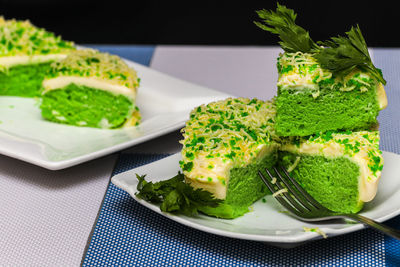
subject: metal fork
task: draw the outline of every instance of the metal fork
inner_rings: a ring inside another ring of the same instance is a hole
[[[276,174],[276,176],[273,175],[270,170],[265,169],[270,179],[266,178],[260,170],[258,173],[260,177],[272,193],[278,193],[275,197],[277,201],[289,211],[292,215],[300,220],[308,222],[313,222],[337,219],[344,219],[346,218],[360,222],[396,239],[400,240],[400,230],[395,229],[358,214],[348,213],[345,214],[333,211],[328,209],[323,206],[312,197],[292,178],[284,167],[280,166],[272,168]]]

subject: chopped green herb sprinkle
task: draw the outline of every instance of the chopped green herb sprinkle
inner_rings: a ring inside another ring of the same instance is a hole
[[[295,88],[305,83],[308,85],[312,84],[314,86],[307,86],[316,91],[312,93],[316,98],[319,94],[319,88],[324,86],[334,90],[348,91],[357,90],[364,92],[376,87],[377,81],[366,71],[362,71],[356,68],[350,73],[344,77],[336,77],[328,70],[322,69],[313,56],[313,54],[300,52],[290,53],[286,52],[279,56],[277,65],[279,74],[278,83],[277,82],[279,88]]]
[[[29,55],[51,54],[62,53],[68,53],[73,50],[75,50],[74,43],[62,40],[60,36],[57,36],[52,33],[45,30],[45,29],[36,27],[28,21],[6,20],[0,16],[0,57],[6,56]]]
[[[245,166],[256,157],[263,146],[274,142],[275,134],[274,128],[275,114],[275,106],[274,101],[262,101],[257,99],[235,98],[228,98],[228,99],[207,104],[195,108],[191,113],[185,127],[182,131],[184,139],[181,142],[183,146],[181,167],[185,175],[194,179],[200,176],[199,171],[194,171],[200,168],[211,173],[215,170],[215,164],[231,164],[235,167]],[[216,174],[212,175],[205,175],[216,179],[221,178]],[[225,179],[220,182],[225,184]]]

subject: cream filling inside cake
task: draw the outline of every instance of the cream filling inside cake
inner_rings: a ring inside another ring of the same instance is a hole
[[[189,174],[185,176],[187,182],[191,184],[192,187],[197,188],[201,188],[210,192],[217,198],[221,199],[225,199],[226,197],[227,188],[229,183],[229,178],[230,170],[235,167],[243,167],[241,166],[235,166],[234,161],[225,159],[221,157],[217,157],[210,159],[206,158],[206,154],[197,156],[193,161],[194,165],[193,170]],[[256,156],[250,162],[246,163],[251,165],[252,161],[256,162],[263,159],[267,155],[271,153],[275,153],[277,144],[260,144],[257,149],[259,151]],[[207,167],[210,165],[214,167],[211,169]]]
[[[278,86],[282,86],[283,88],[287,88],[299,90],[310,89],[319,89],[319,86],[313,82],[313,78],[310,74],[302,75],[297,74],[299,73],[294,72],[293,73],[282,75],[279,79],[277,84]]]
[[[368,166],[369,159],[367,150],[363,149],[356,153],[351,157],[345,154],[344,153],[344,148],[340,144],[333,142],[329,142],[324,144],[318,143],[309,143],[302,143],[299,148],[293,144],[286,144],[281,146],[280,150],[296,153],[310,155],[321,155],[332,158],[339,157],[346,157],[356,163],[360,168],[360,174],[358,186],[359,186],[359,197],[361,201],[366,202],[371,201],[375,197],[381,172],[379,171],[374,175]]]
[[[51,90],[59,89],[67,86],[70,84],[74,84],[88,87],[106,91],[110,92],[116,95],[124,95],[133,101],[135,100],[136,96],[136,90],[128,87],[109,82],[108,80],[99,79],[92,77],[65,76],[59,76],[59,77],[43,80],[43,87],[44,89],[43,94]]]
[[[64,54],[49,54],[47,55],[26,55],[10,56],[0,57],[0,66],[7,68],[18,65],[24,65],[35,64],[58,60],[63,59],[68,55]]]
[[[318,94],[319,86],[313,82],[313,76],[309,74],[301,75],[295,72],[283,75],[279,78],[277,85],[284,89],[298,90],[300,92],[306,90],[317,91],[312,95],[317,98]],[[380,111],[386,108],[388,104],[386,93],[383,84],[379,83],[377,87],[377,99]]]

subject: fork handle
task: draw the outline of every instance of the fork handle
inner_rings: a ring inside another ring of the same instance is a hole
[[[393,228],[383,224],[371,219],[358,214],[347,214],[343,216],[345,217],[354,220],[355,220],[373,228],[379,231],[396,239],[400,240],[400,230],[396,229]]]

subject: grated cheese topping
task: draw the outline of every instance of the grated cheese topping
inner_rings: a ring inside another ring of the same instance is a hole
[[[52,63],[50,71],[46,77],[45,81],[59,77],[67,77],[71,76],[76,77],[84,77],[93,78],[113,84],[123,86],[135,90],[139,85],[140,80],[137,76],[136,71],[129,67],[122,59],[117,56],[106,53],[102,53],[96,50],[90,49],[85,49],[81,50],[77,50],[69,54],[65,59]]]
[[[226,188],[230,169],[236,167],[241,167],[245,166],[254,160],[261,158],[272,147],[267,144],[273,143],[274,135],[275,105],[273,101],[262,101],[257,99],[235,98],[229,98],[222,101],[213,102],[206,105],[202,105],[194,109],[190,114],[190,118],[187,122],[185,127],[182,131],[184,139],[180,141],[183,146],[182,153],[182,158],[180,165],[185,176],[189,179],[196,180],[207,183],[217,183]]]
[[[304,226],[303,229],[305,232],[314,232],[320,235],[325,239],[328,237],[326,233],[321,230],[321,229],[317,227],[313,228],[307,227]]]
[[[35,27],[28,20],[24,21],[18,21],[14,19],[10,20],[5,20],[4,17],[0,16],[0,57],[24,55],[45,55],[59,53],[69,53],[70,51],[75,49],[73,42],[65,41],[61,39],[61,37],[49,32],[42,28]]]
[[[288,192],[287,188],[282,188],[284,189],[281,189],[272,194],[273,197],[275,197]]]
[[[377,86],[377,82],[366,72],[356,69],[344,78],[335,78],[330,71],[321,68],[320,66],[310,53],[295,52],[297,53],[282,53],[278,58],[277,66],[279,75],[277,86],[281,89],[298,90],[310,90],[314,98],[319,97],[319,90],[321,86],[325,86],[334,90],[346,91],[357,90],[364,92]]]
[[[300,160],[300,156],[297,156],[296,159],[292,165],[287,168],[287,170],[289,173],[293,171],[297,166]]]

